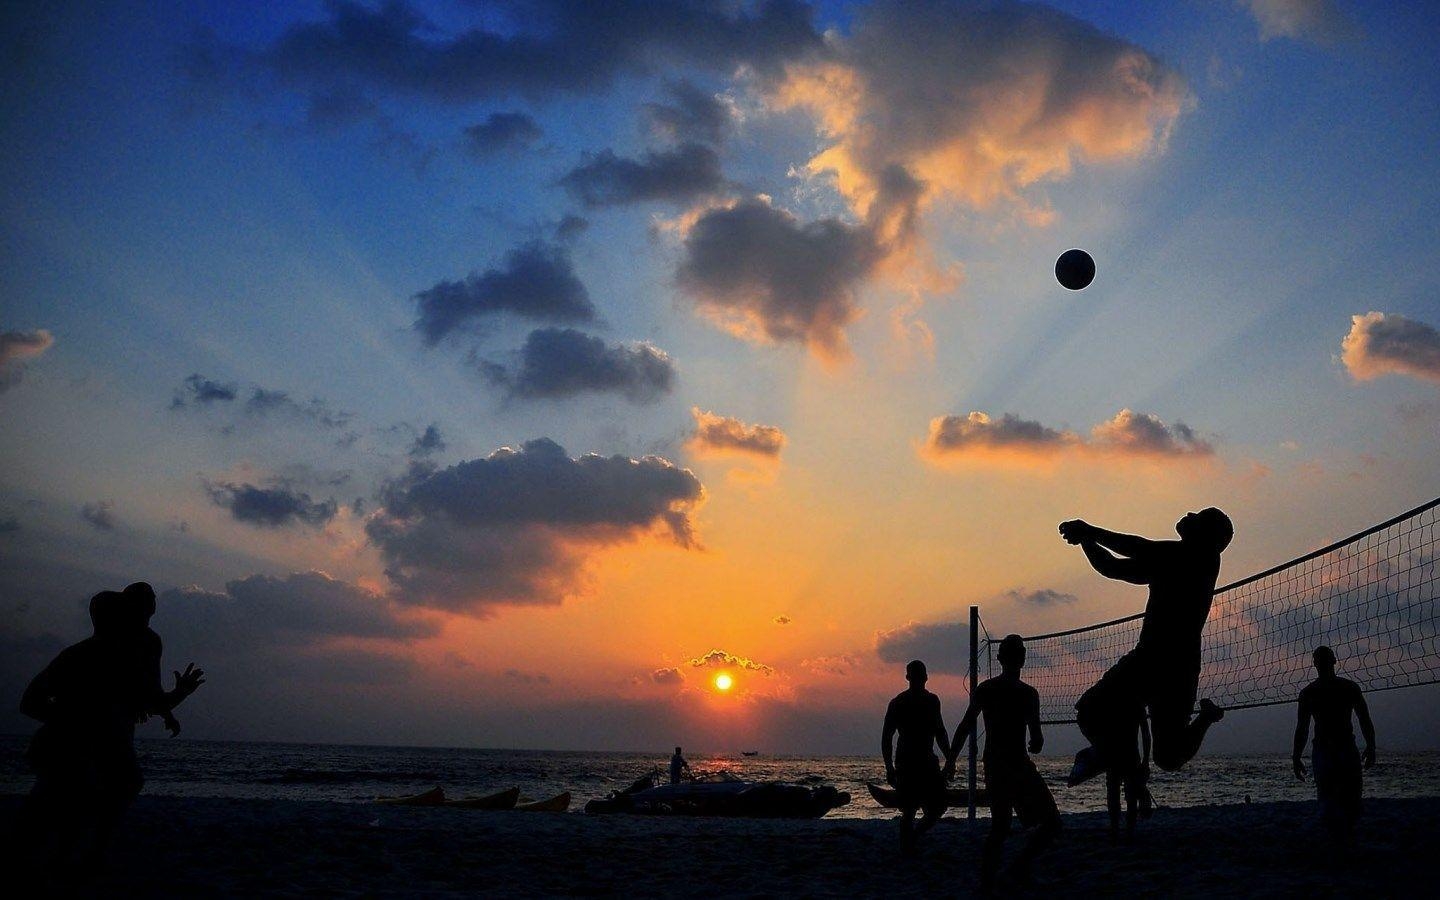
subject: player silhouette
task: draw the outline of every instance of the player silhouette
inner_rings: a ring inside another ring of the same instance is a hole
[[[1223,710],[1207,699],[1201,701],[1199,714],[1192,719],[1201,661],[1201,635],[1209,612],[1223,552],[1233,537],[1233,524],[1223,512],[1213,507],[1184,515],[1175,525],[1179,541],[1157,541],[1102,529],[1078,519],[1060,524],[1060,534],[1070,543],[1080,545],[1094,569],[1108,578],[1150,586],[1137,646],[1118,660],[1076,704],[1078,726],[1092,745],[1078,753],[1070,781],[1077,784],[1107,767],[1101,748],[1121,711],[1139,703],[1149,709],[1155,765],[1169,772],[1180,768],[1196,754],[1210,725],[1223,718]]]
[[[947,778],[954,775],[956,760],[978,717],[983,716],[986,736],[983,754],[986,790],[991,810],[991,827],[982,852],[981,889],[987,892],[993,889],[1005,841],[1011,829],[1012,814],[1017,815],[1023,824],[1037,826],[1010,870],[1017,881],[1029,880],[1032,860],[1052,841],[1062,826],[1054,799],[1027,753],[1026,731],[1029,735],[1028,752],[1039,753],[1043,747],[1038,692],[1019,678],[1026,656],[1023,639],[1014,633],[1001,640],[997,653],[1003,674],[982,682],[972,690],[970,704],[955,733],[945,771]]]
[[[1375,732],[1363,694],[1356,684],[1335,674],[1336,658],[1330,647],[1320,646],[1313,652],[1313,661],[1319,677],[1299,693],[1298,718],[1293,744],[1292,763],[1297,778],[1303,780],[1306,773],[1301,757],[1308,738],[1311,718],[1316,723],[1312,754],[1313,775],[1324,823],[1337,839],[1348,840],[1359,817],[1362,791],[1362,755],[1357,751],[1351,724],[1352,714],[1358,719],[1365,742],[1363,765],[1367,768],[1375,762]]]
[[[886,781],[897,789],[897,804],[901,811],[901,836],[902,852],[913,852],[917,838],[930,829],[944,813],[946,806],[945,786],[938,758],[932,749],[937,743],[941,754],[948,757],[948,745],[939,698],[924,688],[929,677],[925,665],[921,660],[914,660],[906,665],[906,677],[910,687],[898,695],[888,705],[882,732],[882,756],[886,766]],[[916,811],[922,807],[925,812],[917,827],[915,821]]]

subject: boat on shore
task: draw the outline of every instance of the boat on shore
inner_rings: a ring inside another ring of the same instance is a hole
[[[722,772],[705,775],[679,783],[655,785],[656,776],[652,773],[624,790],[586,804],[585,811],[590,814],[627,813],[646,815],[668,815],[766,818],[820,818],[834,808],[850,803],[850,795],[830,785],[808,786],[784,782],[751,782]]]
[[[519,811],[542,812],[564,812],[568,810],[572,795],[568,792],[563,792],[547,799],[514,804],[513,809]]]
[[[520,792],[519,787],[513,787],[506,790],[482,797],[470,797],[445,801],[444,805],[449,807],[479,810],[509,810],[516,806]]]
[[[898,808],[898,792],[893,788],[872,783],[867,785],[870,793],[875,802],[882,807],[892,809]],[[947,808],[969,807],[969,793],[967,789],[961,788],[950,788],[945,791]],[[976,798],[975,802],[977,806],[988,806],[988,798],[985,788],[976,788]]]

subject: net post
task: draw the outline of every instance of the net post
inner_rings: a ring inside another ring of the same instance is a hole
[[[973,822],[976,818],[977,745],[978,721],[972,722],[968,738],[969,743],[968,764],[968,819]],[[973,604],[970,608],[969,623],[969,684],[972,697],[978,677],[979,615],[978,607]]]

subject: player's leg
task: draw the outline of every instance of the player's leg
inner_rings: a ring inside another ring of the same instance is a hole
[[[1153,674],[1153,681],[1149,690],[1152,737],[1152,756],[1156,765],[1164,771],[1176,771],[1185,765],[1198,753],[1210,726],[1223,717],[1223,710],[1207,699],[1201,701],[1201,711],[1192,719],[1190,714],[1195,698],[1198,674],[1175,674],[1158,671]]]
[[[1033,860],[1051,844],[1061,829],[1061,822],[1057,806],[1041,775],[1033,767],[1025,774],[1020,786],[1019,800],[1026,820],[1036,823],[1036,827],[1015,860],[1012,871],[1017,880],[1023,882],[1031,879],[1030,871]]]
[[[1000,802],[991,806],[991,826],[983,846],[980,875],[981,891],[988,892],[993,890],[1000,865],[1004,843],[1011,829],[1012,808],[1008,802]]]

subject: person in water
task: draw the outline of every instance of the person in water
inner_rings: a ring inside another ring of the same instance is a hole
[[[925,663],[914,659],[906,665],[906,677],[910,687],[890,701],[885,715],[882,733],[882,755],[885,766],[887,783],[896,788],[898,807],[901,811],[901,842],[903,851],[912,852],[919,838],[939,820],[946,808],[946,793],[939,760],[933,749],[937,743],[941,756],[948,756],[948,742],[938,697],[925,688],[928,678]],[[923,816],[917,826],[915,819],[917,811],[923,809]]]
[[[677,746],[670,761],[669,767],[671,784],[678,784],[687,778],[692,777],[689,765],[682,755],[682,748]]]
[[[1108,578],[1150,586],[1137,646],[1115,663],[1076,705],[1078,726],[1092,745],[1078,753],[1070,783],[1078,783],[1104,770],[1108,765],[1100,750],[1120,711],[1139,703],[1149,710],[1155,764],[1168,772],[1181,768],[1198,752],[1208,728],[1223,717],[1223,710],[1208,699],[1200,700],[1200,712],[1192,719],[1201,663],[1201,636],[1209,612],[1220,567],[1220,555],[1234,537],[1230,518],[1214,507],[1186,514],[1175,525],[1179,541],[1160,541],[1109,531],[1076,519],[1059,525],[1061,537],[1080,546],[1096,571]]]
[[[1354,682],[1335,675],[1336,656],[1328,646],[1318,646],[1311,658],[1319,676],[1299,693],[1298,719],[1293,741],[1292,764],[1297,779],[1304,780],[1306,771],[1301,757],[1309,737],[1310,721],[1314,719],[1315,731],[1312,752],[1313,775],[1324,824],[1340,841],[1348,840],[1360,815],[1362,788],[1362,763],[1366,769],[1375,762],[1375,732],[1363,694]],[[1357,751],[1351,721],[1353,715],[1358,721],[1366,744],[1363,754]]]
[[[996,654],[1003,673],[978,684],[971,693],[970,704],[955,733],[944,774],[952,777],[957,759],[978,718],[983,717],[986,735],[983,755],[985,786],[991,811],[991,827],[983,847],[980,878],[982,891],[994,890],[1004,843],[1011,829],[1012,814],[1036,829],[1020,852],[1011,869],[1012,878],[1022,883],[1031,879],[1032,860],[1052,842],[1062,826],[1056,803],[1028,753],[1039,753],[1043,747],[1038,692],[1020,678],[1027,654],[1021,636],[1010,634],[1001,641]]]

